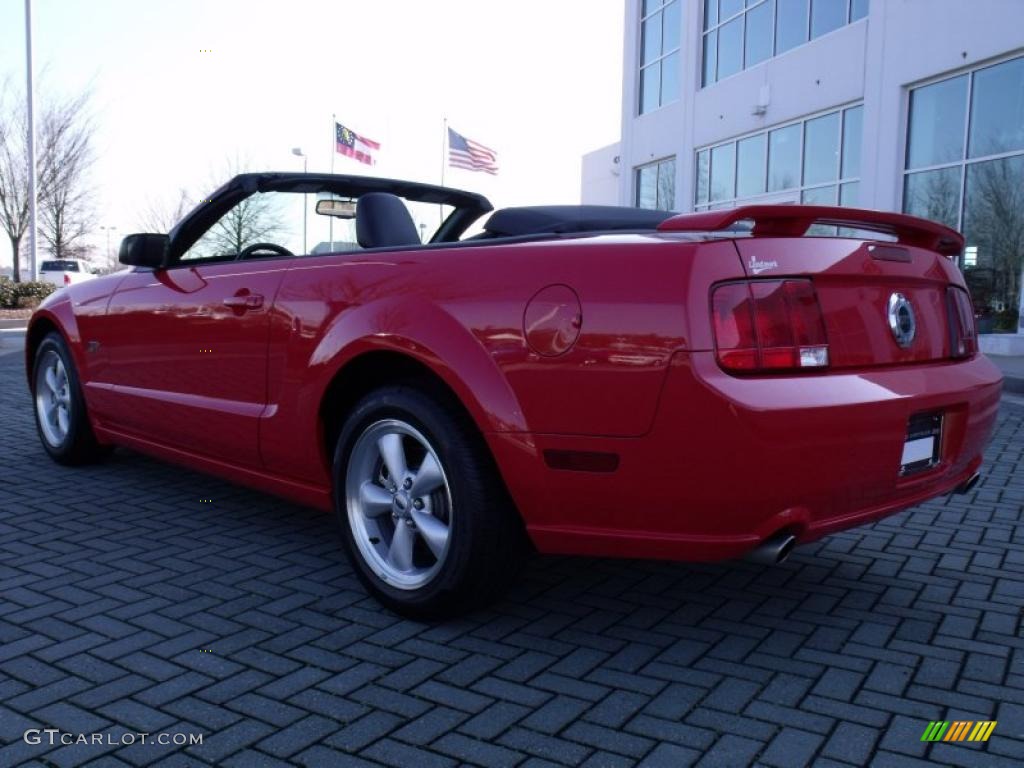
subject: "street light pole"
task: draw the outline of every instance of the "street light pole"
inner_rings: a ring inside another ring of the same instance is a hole
[[[31,22],[32,0],[25,0],[27,92],[27,110],[28,134],[27,138],[29,161],[29,205],[30,213],[29,236],[30,262],[30,279],[35,281],[37,273],[37,182],[35,136],[35,128],[33,104],[34,92],[33,75],[32,26]],[[16,264],[19,258],[19,253],[14,253],[13,258]]]
[[[303,216],[303,253],[308,255],[307,236],[308,197],[308,194],[304,193],[303,198],[304,207]],[[304,175],[308,170],[308,158],[303,152],[301,148],[296,147],[292,149],[292,154],[303,158],[304,166],[303,171]]]
[[[100,229],[106,231],[106,248],[107,268],[112,267],[113,263],[111,251],[111,245],[110,241],[111,237],[111,231],[118,228],[115,226],[101,226]]]

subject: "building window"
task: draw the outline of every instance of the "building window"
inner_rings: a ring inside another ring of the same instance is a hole
[[[696,161],[695,210],[727,208],[748,202],[799,202],[833,205],[856,206],[858,202],[862,114],[863,106],[856,105],[764,131],[699,150]]]
[[[1024,255],[1024,57],[1019,57],[911,89],[903,190],[903,211],[959,228],[966,237],[964,273],[980,317],[979,325],[982,331],[1016,330]]]
[[[635,169],[635,205],[640,208],[667,210],[673,210],[675,206],[675,158],[668,158]]]
[[[639,114],[643,114],[679,98],[679,81],[681,22],[681,0],[642,0],[641,17]]]
[[[865,17],[868,11],[868,0],[745,0],[704,0],[702,60],[702,85],[706,86],[828,33]]]

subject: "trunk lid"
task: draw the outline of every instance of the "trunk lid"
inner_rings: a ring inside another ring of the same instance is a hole
[[[829,348],[829,360],[831,369],[924,363],[952,357],[947,289],[951,285],[964,285],[958,271],[950,259],[934,251],[911,245],[829,237],[753,237],[734,239],[747,276],[752,279],[810,278],[817,294],[824,319]]]

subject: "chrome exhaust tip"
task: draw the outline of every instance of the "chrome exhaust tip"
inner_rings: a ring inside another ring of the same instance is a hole
[[[784,562],[792,552],[797,542],[796,536],[789,533],[781,533],[768,538],[748,554],[745,559],[759,564],[774,565]]]
[[[955,489],[955,493],[960,495],[969,493],[980,482],[981,478],[980,472],[976,472],[966,481]]]

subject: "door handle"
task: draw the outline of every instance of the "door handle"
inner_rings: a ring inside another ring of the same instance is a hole
[[[247,310],[252,309],[260,309],[263,305],[264,297],[259,294],[243,294],[224,298],[222,303],[226,306],[235,309]]]

